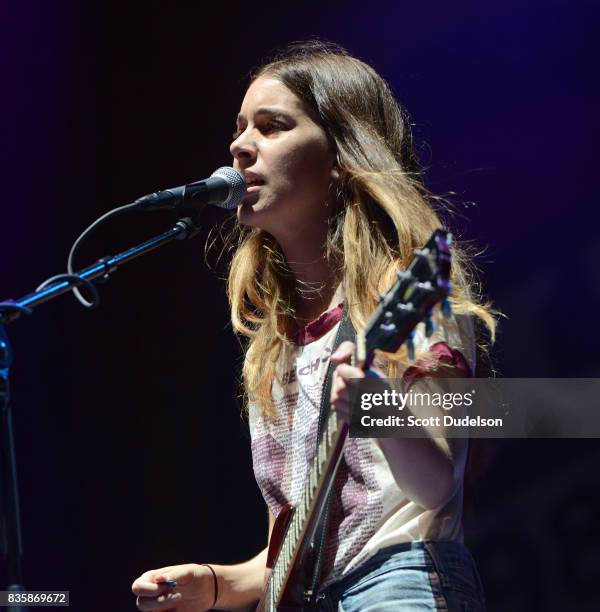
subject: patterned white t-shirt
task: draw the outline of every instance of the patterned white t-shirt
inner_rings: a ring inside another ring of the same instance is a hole
[[[348,438],[335,482],[331,508],[328,538],[323,568],[323,586],[333,583],[365,561],[381,549],[398,543],[420,540],[441,540],[462,541],[462,516],[463,475],[467,449],[466,441],[454,448],[455,486],[450,497],[443,506],[427,510],[410,500],[396,482],[377,441],[373,439]],[[274,383],[273,396],[276,416],[271,419],[263,418],[257,405],[249,405],[249,418],[255,478],[270,510],[275,517],[286,503],[294,504],[300,499],[305,479],[315,451],[322,388],[342,312],[342,305],[324,313],[305,328],[292,348],[286,350],[281,359],[281,384]],[[467,317],[457,317],[438,327],[431,338],[425,339],[423,324],[416,328],[415,343],[417,351],[430,348],[468,373],[474,371],[475,353],[471,324]]]

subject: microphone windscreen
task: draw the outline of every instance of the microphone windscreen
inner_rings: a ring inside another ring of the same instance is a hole
[[[226,200],[215,205],[230,210],[235,209],[242,201],[246,194],[246,183],[244,177],[236,170],[234,168],[225,166],[217,169],[211,176],[212,177],[216,176],[225,179],[230,186],[229,196]]]

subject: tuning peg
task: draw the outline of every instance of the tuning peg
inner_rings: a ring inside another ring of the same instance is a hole
[[[382,323],[379,325],[379,329],[386,334],[389,335],[395,334],[397,332],[397,328],[395,324],[396,323],[390,322],[388,323]]]
[[[426,314],[424,321],[425,323],[425,334],[427,338],[431,337],[432,336],[434,331],[435,331],[435,324],[433,320],[432,319],[432,311],[430,308]]]
[[[451,318],[452,314],[452,310],[451,305],[447,297],[442,298],[441,307],[443,316],[447,319]]]
[[[408,357],[411,362],[415,359],[415,349],[414,342],[415,330],[411,331],[407,338],[406,343],[408,353]]]
[[[413,253],[416,258],[424,259],[426,259],[430,256],[430,252],[429,248],[425,248],[423,249],[415,249],[414,248]]]
[[[396,309],[402,313],[406,315],[410,315],[415,314],[416,310],[412,303],[411,302],[407,303],[403,303],[399,302],[396,305]]]

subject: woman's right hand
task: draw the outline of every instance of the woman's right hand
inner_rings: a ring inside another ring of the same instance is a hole
[[[166,567],[147,571],[135,580],[132,585],[132,593],[137,596],[136,603],[138,610],[143,611],[204,612],[212,609],[215,595],[213,576],[209,568],[203,565],[191,563]],[[177,583],[177,587],[169,587],[158,583],[174,579]]]

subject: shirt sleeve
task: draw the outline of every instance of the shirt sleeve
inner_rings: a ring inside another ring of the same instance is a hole
[[[426,338],[424,331],[424,324],[420,323],[416,328],[414,341],[418,357],[413,364],[409,365],[402,376],[406,387],[410,387],[417,379],[435,371],[441,366],[447,366],[453,368],[453,376],[464,378],[470,378],[474,376],[476,361],[476,350],[472,319],[470,315],[454,315],[449,319],[445,319],[436,308],[437,313],[434,319],[435,328],[431,338]]]

